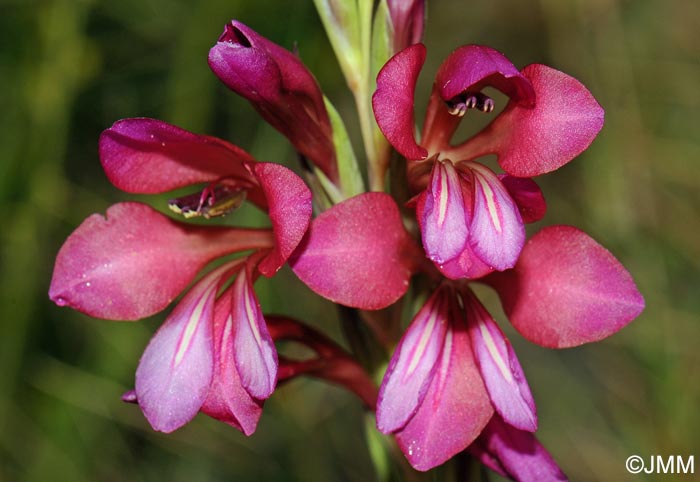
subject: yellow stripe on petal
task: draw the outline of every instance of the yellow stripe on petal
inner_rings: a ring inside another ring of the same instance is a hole
[[[177,350],[174,359],[175,366],[179,365],[188,349],[191,343],[192,339],[201,320],[203,311],[212,292],[216,287],[216,283],[214,283],[202,293],[202,295],[188,319],[187,324],[182,337],[179,342]]]
[[[414,372],[426,350],[428,342],[434,330],[437,320],[437,310],[431,314],[427,324],[421,335],[421,337],[413,353],[411,360],[407,369],[405,377],[409,377]]]
[[[244,305],[247,321],[250,327],[253,334],[258,347],[262,347],[262,342],[260,333],[256,322],[257,318],[257,314],[254,307],[251,302],[252,297],[247,291],[249,290],[245,289],[244,301]],[[242,281],[246,284],[247,289],[247,281]],[[242,273],[241,276],[245,276]]]
[[[502,357],[498,349],[492,336],[485,323],[479,321],[479,330],[489,353],[502,375],[509,383],[513,381],[512,374],[506,362]]]
[[[493,225],[497,232],[501,233],[502,229],[501,222],[495,200],[495,194],[492,188],[480,173],[474,172],[474,177],[479,183],[486,201],[486,206]]]
[[[448,196],[447,169],[441,166],[440,165],[439,169],[441,169],[440,176],[440,192],[439,203],[438,218],[437,223],[441,228],[445,220],[448,201]]]

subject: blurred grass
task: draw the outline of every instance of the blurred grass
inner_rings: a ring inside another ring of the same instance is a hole
[[[280,389],[268,403],[257,433],[250,438],[204,417],[169,436],[153,433],[135,407],[120,403],[119,395],[133,384],[133,372],[143,347],[162,317],[134,324],[101,322],[53,305],[46,298],[54,256],[66,236],[88,215],[129,196],[118,193],[103,177],[95,151],[99,133],[120,117],[151,116],[233,141],[264,160],[293,161],[293,154],[280,136],[260,122],[248,104],[225,90],[206,67],[206,54],[227,21],[235,16],[284,46],[296,45],[330,97],[348,116],[353,113],[311,2],[253,4],[238,1],[134,0],[0,0],[0,198],[5,214],[0,236],[0,481],[278,480],[282,481],[373,480],[358,403],[342,390],[310,381],[296,381]],[[638,320],[608,341],[559,353],[538,348],[511,334],[538,403],[541,421],[540,436],[573,480],[671,480],[662,476],[628,475],[623,463],[628,455],[699,455],[700,353],[697,349],[700,306],[700,189],[700,5],[692,0],[600,0],[482,1],[430,0],[426,40],[430,52],[419,91],[426,95],[436,67],[453,48],[466,43],[485,43],[503,51],[519,66],[539,61],[569,73],[586,84],[606,109],[606,127],[587,153],[555,173],[540,178],[550,206],[546,224],[563,223],[580,226],[616,254],[635,276],[648,307]],[[332,312],[288,273],[257,286],[264,309],[303,317],[336,333]]]

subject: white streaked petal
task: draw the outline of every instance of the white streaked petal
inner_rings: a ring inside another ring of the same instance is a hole
[[[520,364],[509,342],[498,326],[478,300],[469,289],[464,289],[463,294],[466,314],[472,348],[485,384],[494,407],[507,423],[519,429],[534,432],[537,428],[537,419],[535,403]]]
[[[278,361],[276,349],[267,328],[263,315],[249,279],[249,274],[243,269],[234,283],[232,291],[232,305],[231,312],[233,320],[233,336],[236,364],[243,386],[250,395],[260,400],[268,398],[274,390],[276,383]]]
[[[485,166],[474,162],[461,163],[460,168],[467,168],[471,170],[473,178],[474,209],[470,226],[469,240],[474,252],[488,265],[498,270],[505,270],[513,267],[525,242],[525,229],[517,206],[497,176]]]
[[[425,304],[412,321],[397,347],[391,360],[380,389],[377,408],[377,424],[380,431],[390,433],[403,427],[418,408],[432,379],[436,364],[443,349],[448,322],[447,304],[445,292],[439,288]]]

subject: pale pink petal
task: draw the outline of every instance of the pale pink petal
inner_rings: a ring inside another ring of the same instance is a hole
[[[414,96],[417,79],[425,59],[426,53],[425,45],[415,44],[403,50],[390,59],[379,72],[377,79],[377,89],[372,98],[373,108],[378,125],[387,139],[400,154],[409,159],[426,159],[427,151],[416,143],[415,136]]]
[[[470,227],[470,244],[472,249],[485,264],[497,270],[504,270],[513,267],[525,242],[525,229],[517,206],[510,196],[508,192],[494,173],[484,165],[470,162],[460,164],[460,166],[468,166],[473,180],[474,199],[473,212]]]
[[[484,263],[476,254],[473,250],[471,246],[467,243],[461,252],[454,258],[441,264],[435,264],[439,271],[445,276],[451,279],[476,279],[492,272],[493,268]],[[425,212],[425,205],[428,194],[426,190],[416,197],[416,212],[419,213]],[[463,205],[467,218],[471,217],[471,209],[470,202]],[[462,186],[462,197],[470,196],[468,187],[463,181]],[[422,223],[424,218],[422,216],[418,216],[419,225],[423,231]]]
[[[520,482],[528,482],[532,481],[543,482],[567,481],[568,479],[558,466],[552,457],[531,432],[519,430],[505,423],[496,414],[486,427],[476,443],[470,447],[470,452],[481,459],[483,463],[502,475]]]
[[[421,255],[405,230],[397,207],[390,195],[373,192],[359,195],[338,204],[321,214],[311,223],[307,236],[290,260],[290,264],[298,277],[314,291],[324,297],[338,303],[363,309],[381,309],[393,303],[404,294],[408,287],[410,277],[416,266],[416,257]]]
[[[497,153],[500,166],[509,174],[519,177],[530,177],[540,175],[557,169],[584,151],[594,140],[604,123],[604,111],[589,91],[577,80],[563,73],[543,65],[534,64],[523,69],[522,74],[530,80],[536,92],[537,100],[533,108],[524,107],[512,102],[485,130],[452,151],[449,155],[474,157],[490,153]]]
[[[208,275],[190,290],[169,316],[151,340],[143,354],[136,372],[135,390],[138,403],[152,427],[156,430],[169,433],[185,424],[195,416],[206,398],[212,378],[214,357],[212,330],[214,303],[218,284],[228,267],[223,266]]]
[[[223,140],[213,137],[195,134],[159,120],[144,118],[118,120],[113,126],[102,133],[99,143],[99,151],[102,165],[110,181],[117,187],[127,192],[138,193],[161,193],[185,186],[203,182],[210,182],[225,176],[233,176],[240,179],[253,179],[245,167],[245,163],[255,161],[247,152]]]
[[[462,290],[472,349],[491,400],[495,409],[507,423],[519,429],[534,432],[537,428],[537,419],[535,403],[528,385],[522,368],[510,343],[493,319],[472,292],[468,289]]]
[[[546,212],[546,203],[542,191],[534,180],[527,178],[514,177],[507,174],[500,174],[498,177],[503,185],[507,190],[513,200],[517,205],[521,216],[524,223],[533,223],[542,219]]]
[[[254,172],[259,181],[266,198],[268,207],[268,214],[272,223],[275,237],[275,245],[271,252],[260,263],[258,268],[262,274],[269,277],[275,274],[287,260],[300,242],[308,228],[312,213],[312,196],[311,192],[301,178],[287,168],[278,164],[268,163],[260,163],[255,165]]]
[[[165,308],[194,278],[205,265],[217,257],[242,250],[272,247],[272,234],[267,230],[235,229],[197,226],[178,223],[145,205],[137,203],[121,203],[108,208],[106,217],[96,214],[89,217],[69,236],[57,256],[49,293],[50,298],[61,306],[69,306],[94,317],[125,320],[135,320],[149,316]]]
[[[493,414],[493,409],[471,351],[469,338],[464,321],[453,315],[441,357],[429,388],[418,410],[401,431],[395,434],[401,450],[415,469],[425,471],[440,465],[472,443],[486,425]]]
[[[212,381],[207,398],[201,408],[202,412],[218,420],[226,423],[240,430],[246,435],[251,435],[255,430],[262,412],[262,402],[254,398],[243,388],[240,377],[236,368],[233,338],[233,319],[231,315],[231,307],[232,295],[227,291],[216,301],[214,315],[214,369]]]
[[[501,53],[489,47],[476,45],[467,45],[456,49],[442,64],[436,76],[436,85],[443,100],[449,101],[466,92],[476,93],[486,86],[492,86],[500,90],[510,97],[513,101],[526,106],[531,106],[535,100],[535,94],[529,80]]]
[[[422,212],[418,213],[424,247],[427,255],[435,264],[439,266],[458,256],[464,249],[468,239],[469,233],[467,214],[464,204],[472,202],[463,198],[461,178],[450,161],[443,162],[439,161],[435,163],[425,199]]]
[[[275,389],[278,365],[277,352],[273,341],[269,333],[258,301],[252,286],[251,277],[249,270],[242,270],[233,285],[231,311],[233,336],[233,347],[235,354],[235,364],[241,379],[241,384],[252,397],[261,400],[268,398]]]
[[[395,350],[387,369],[380,389],[376,412],[378,429],[387,434],[401,429],[416,411],[427,391],[441,355],[448,324],[448,314],[447,293],[443,290],[437,290],[425,304],[412,321]]]
[[[602,339],[618,331],[640,314],[644,307],[644,300],[630,275],[612,254],[579,229],[569,226],[552,226],[544,229],[528,241],[514,269],[501,273],[495,273],[487,279],[498,291],[507,315],[514,326],[524,337],[540,345],[553,348],[571,347]]]

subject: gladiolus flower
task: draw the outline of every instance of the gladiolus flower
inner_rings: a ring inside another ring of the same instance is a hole
[[[415,204],[426,253],[444,275],[452,279],[477,278],[495,270],[502,271],[513,267],[525,242],[524,222],[534,222],[544,214],[545,203],[537,185],[529,178],[557,169],[587,148],[603,125],[603,111],[590,93],[575,79],[543,65],[533,64],[519,71],[500,53],[487,47],[472,45],[459,48],[448,57],[437,73],[419,144],[414,137],[413,99],[417,78],[425,59],[425,46],[416,43],[391,58],[379,73],[373,106],[378,125],[391,144],[408,160],[408,182],[416,195]],[[490,112],[495,109],[494,100],[481,91],[487,87],[496,88],[511,98],[502,112],[478,134],[456,146],[450,143],[460,121],[472,111]],[[506,175],[499,175],[476,160],[488,154],[495,154]]]
[[[519,474],[512,461],[537,456],[543,451],[532,436],[524,434],[537,430],[537,418],[534,400],[517,357],[506,337],[464,281],[454,282],[446,281],[439,287],[414,318],[394,352],[380,390],[377,409],[377,425],[381,432],[395,434],[401,448],[411,464],[418,470],[427,470],[444,462],[470,445],[480,434],[490,448],[488,452],[500,456],[508,475]],[[567,226],[553,226],[542,230],[526,244],[514,269],[494,273],[483,279],[499,292],[506,312],[516,329],[529,340],[549,348],[565,348],[599,340],[620,330],[643,310],[644,302],[630,275],[610,253],[581,231]],[[516,452],[525,445],[537,448],[534,454]],[[482,432],[492,418],[508,428],[496,428],[497,422],[491,421],[492,428]],[[509,459],[509,443],[515,444],[516,455]]]
[[[140,203],[119,203],[108,210],[106,219],[99,215],[90,216],[67,240],[57,256],[50,292],[50,298],[94,317],[135,321],[164,309],[212,261],[228,254],[253,250],[252,254],[225,263],[196,282],[166,319],[147,347],[137,368],[135,398],[154,429],[169,432],[186,423],[201,410],[250,434],[255,430],[262,400],[270,396],[276,384],[277,354],[252,286],[259,273],[270,277],[284,264],[301,241],[311,218],[311,193],[301,179],[282,165],[257,162],[242,149],[216,138],[197,135],[154,119],[125,119],[103,132],[100,141],[100,159],[109,179],[118,188],[133,193],[159,193],[195,183],[208,183],[203,191],[171,201],[170,208],[186,216],[212,217],[222,215],[237,207],[246,197],[268,213],[272,229],[248,229],[189,225],[175,221]],[[234,275],[234,284],[218,297],[220,288]]]

